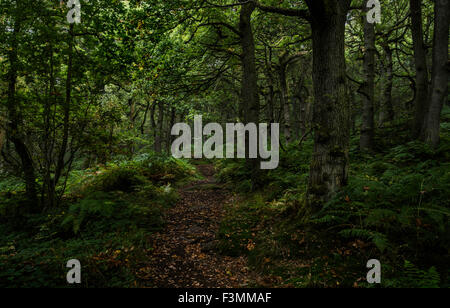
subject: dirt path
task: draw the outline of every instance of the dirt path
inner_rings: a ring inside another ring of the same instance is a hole
[[[215,236],[218,230],[220,222],[223,216],[223,205],[227,202],[233,202],[233,197],[231,193],[216,183],[214,176],[214,168],[210,165],[202,165],[197,167],[204,176],[206,180],[199,181],[180,189],[180,201],[168,213],[166,218],[167,224],[165,229],[154,236],[153,251],[150,262],[149,286],[156,287],[214,288],[225,287],[246,287],[251,280],[250,276],[252,276],[247,267],[247,260],[243,257],[235,258],[218,255],[213,249],[216,243]]]

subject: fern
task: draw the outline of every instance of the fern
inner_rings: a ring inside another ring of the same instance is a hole
[[[358,238],[362,239],[369,240],[383,253],[389,245],[389,242],[387,238],[384,234],[378,232],[372,231],[365,229],[347,229],[340,231],[338,234],[346,238]]]
[[[435,267],[431,267],[429,270],[425,271],[420,269],[411,262],[406,260],[404,263],[403,268],[399,277],[387,279],[384,286],[393,287],[400,288],[398,287],[417,288],[439,288],[440,286],[441,280],[440,276]]]
[[[63,221],[61,225],[66,228],[70,226],[75,234],[79,232],[82,225],[85,220],[90,216],[96,215],[102,217],[109,218],[113,215],[114,207],[115,203],[111,201],[107,195],[103,193],[96,193],[81,201],[73,205],[69,209],[69,213]]]

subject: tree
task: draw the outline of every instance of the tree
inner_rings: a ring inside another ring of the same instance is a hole
[[[251,21],[251,17],[256,7],[255,3],[250,2],[242,4],[240,14],[239,30],[241,35],[242,59],[242,68],[243,72],[242,79],[242,101],[244,112],[244,122],[247,123],[259,123],[259,104],[258,79],[255,60],[255,45]],[[241,3],[247,1],[240,0]]]
[[[373,149],[374,129],[374,112],[375,90],[375,54],[376,50],[375,43],[375,24],[369,22],[364,14],[363,22],[364,26],[364,59],[363,63],[364,75],[364,82],[361,88],[361,92],[363,95],[362,99],[363,103],[362,122],[360,142],[360,146],[361,150],[366,151]],[[365,8],[366,14],[369,10],[366,4]]]
[[[313,72],[314,94],[315,99],[313,115],[314,148],[310,172],[308,195],[311,210],[317,210],[316,205],[320,205],[331,198],[341,188],[347,184],[348,176],[348,160],[350,125],[350,107],[347,95],[346,68],[344,48],[345,34],[345,24],[351,1],[339,1],[311,0],[306,2],[308,9],[296,9],[266,6],[258,3],[258,7],[263,11],[306,19],[310,22],[312,30],[313,54]]]
[[[347,96],[346,81],[346,69],[344,48],[346,16],[350,8],[350,1],[324,1],[310,0],[306,2],[310,10],[313,41],[313,72],[315,103],[313,120],[314,130],[314,150],[311,165],[309,191],[311,201],[321,203],[328,200],[341,188],[347,184],[348,179],[350,119],[350,108]]]
[[[426,47],[423,40],[422,11],[422,0],[410,0],[411,20],[411,29],[413,42],[416,77],[416,95],[414,103],[415,108],[413,130],[413,137],[418,138],[423,128],[427,110],[428,108],[428,71],[426,57]]]
[[[450,67],[448,57],[449,32],[450,12],[450,0],[435,0],[435,14],[434,35],[433,54],[432,77],[429,102],[422,134],[424,141],[434,147],[438,147],[440,140],[440,118],[444,102],[448,95],[448,80]]]
[[[7,137],[14,145],[15,151],[19,157],[22,165],[22,169],[26,186],[26,194],[30,203],[35,206],[38,202],[36,187],[36,181],[35,168],[31,154],[29,149],[25,142],[23,129],[19,126],[23,123],[23,117],[21,113],[18,109],[19,102],[17,98],[16,90],[19,67],[19,59],[18,55],[19,45],[19,37],[22,33],[24,26],[27,10],[27,3],[21,2],[17,2],[15,6],[11,4],[12,27],[10,28],[8,61],[9,59],[9,70],[7,76],[8,81],[7,110],[7,116],[8,122],[6,126],[6,133]]]

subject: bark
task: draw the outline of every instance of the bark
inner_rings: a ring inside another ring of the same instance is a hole
[[[258,80],[255,57],[255,44],[251,22],[251,17],[256,7],[255,3],[242,0],[239,1],[242,2],[240,14],[239,31],[241,36],[240,41],[242,49],[241,61],[242,63],[243,71],[241,87],[241,105],[244,113],[243,117],[244,123],[259,123],[260,104],[257,82]],[[259,159],[248,159],[247,167],[251,170],[252,178],[255,179],[255,185],[258,186],[259,172]],[[246,153],[249,154],[249,147],[248,136],[246,136]]]
[[[428,71],[426,59],[426,50],[423,38],[423,34],[421,0],[410,0],[411,20],[411,28],[413,41],[416,78],[416,94],[414,104],[414,120],[412,134],[414,138],[418,138],[423,127],[428,107]]]
[[[270,124],[275,122],[274,107],[275,96],[274,85],[274,79],[272,71],[272,52],[269,46],[269,59],[265,58],[265,62],[267,78],[268,85],[267,104],[267,116]]]
[[[346,71],[344,47],[346,16],[350,6],[350,1],[340,1],[308,0],[307,4],[311,13],[311,19],[313,39],[313,71],[314,93],[315,98],[313,119],[315,143],[310,172],[308,195],[310,210],[315,210],[317,206],[330,199],[339,189],[347,184],[348,180],[349,150],[350,112],[346,89]]]
[[[302,91],[303,89],[303,79],[301,75],[295,82],[296,86],[292,100],[293,110],[293,128],[294,138],[299,138],[303,135],[306,128],[306,106]]]
[[[311,105],[308,99],[310,95],[305,83],[305,77],[306,72],[301,72],[297,77],[295,81],[296,88],[294,92],[292,100],[293,109],[293,118],[294,118],[292,130],[295,136],[294,138],[299,139],[305,134],[310,126],[311,122]]]
[[[171,107],[170,112],[170,116],[169,129],[167,129],[167,133],[166,138],[167,141],[166,146],[167,152],[170,153],[171,149],[171,145],[174,139],[174,136],[171,135],[171,130],[174,125],[175,125],[176,117],[176,111],[175,107]]]
[[[53,208],[57,205],[58,201],[56,190],[56,188],[66,166],[66,157],[69,140],[70,116],[72,86],[73,60],[73,25],[71,25],[69,31],[68,56],[66,82],[66,90],[63,108],[64,115],[63,120],[62,129],[61,146],[58,150],[55,165],[54,174],[53,178],[51,168],[53,164],[52,159],[53,145],[49,146],[46,150],[48,157],[44,179],[43,189],[44,193],[42,197],[45,205],[45,209],[49,209]],[[51,84],[50,88],[54,90],[54,86],[53,75],[51,78]],[[55,133],[53,137],[57,137]]]
[[[257,74],[255,58],[255,45],[252,27],[251,24],[251,17],[256,7],[255,3],[251,2],[242,5],[241,7],[239,28],[241,35],[242,58],[243,74],[241,89],[242,104],[244,113],[244,122],[247,123],[259,123],[259,111],[260,107],[257,83]],[[240,2],[245,2],[247,1],[240,0]]]
[[[155,126],[155,137],[154,146],[155,152],[160,153],[162,152],[162,140],[163,132],[164,112],[164,105],[161,101],[158,104],[158,122],[157,129]]]
[[[6,131],[5,129],[6,125],[6,121],[3,116],[0,115],[0,151],[1,153],[4,143],[5,145],[6,137]]]
[[[448,58],[449,31],[450,11],[450,0],[435,0],[435,24],[434,33],[433,56],[432,77],[430,99],[428,112],[422,135],[424,141],[434,147],[438,146],[440,142],[440,132],[441,114],[444,102],[448,96],[449,59]]]
[[[64,115],[63,130],[62,143],[61,147],[59,151],[59,155],[56,169],[55,180],[55,185],[57,184],[60,178],[61,174],[65,167],[65,158],[68,146],[69,135],[70,121],[70,116],[72,87],[73,55],[73,38],[72,34],[73,30],[73,24],[71,24],[69,33],[70,37],[68,52],[67,77],[66,75],[66,93],[64,105]]]
[[[351,120],[351,130],[352,134],[356,134],[357,127],[356,126],[356,120],[359,113],[359,107],[357,103],[356,104],[356,100],[355,91],[351,88],[353,87],[348,87],[348,96],[350,100],[351,108],[351,116],[350,114]]]
[[[364,82],[361,88],[362,98],[362,123],[360,141],[360,149],[363,151],[369,151],[373,149],[374,129],[374,101],[375,97],[374,93],[375,81],[374,83],[375,75],[375,31],[374,24],[369,23],[364,15],[364,45],[365,49],[363,65],[364,75]],[[366,7],[366,13],[368,10]]]
[[[155,152],[156,150],[157,132],[157,128],[155,118],[156,109],[157,105],[157,102],[153,102],[150,111],[150,118],[151,130],[153,134],[154,145],[153,145]]]
[[[147,120],[148,114],[151,106],[151,102],[149,101],[147,104],[146,109],[144,113],[144,117],[142,123],[140,127],[141,134],[144,135],[145,133],[145,127]]]
[[[21,114],[17,109],[18,101],[16,97],[17,72],[18,62],[18,48],[17,33],[20,33],[20,25],[19,18],[17,15],[16,18],[11,39],[11,47],[9,53],[9,62],[10,66],[8,74],[8,85],[7,108],[7,115],[8,121],[6,129],[7,138],[14,144],[15,150],[20,159],[26,187],[26,195],[31,205],[35,205],[38,203],[36,187],[35,185],[36,181],[35,171],[32,157],[26,145],[22,133],[21,135],[19,124],[23,122]]]
[[[393,62],[392,51],[387,43],[383,46],[385,59],[384,69],[384,73],[385,77],[383,93],[382,104],[380,111],[380,115],[379,122],[380,127],[383,127],[385,123],[393,120],[395,115],[393,105],[392,99],[393,77]]]
[[[291,140],[291,109],[289,97],[289,91],[287,77],[287,67],[288,63],[287,62],[288,54],[284,53],[281,57],[280,61],[279,72],[279,76],[281,95],[281,107],[283,111],[284,123],[284,133],[287,145]]]
[[[130,108],[129,117],[130,125],[130,129],[133,130],[135,126],[136,112],[136,101],[132,98],[131,97],[128,101],[128,104]],[[128,155],[130,159],[133,157],[134,152],[134,148],[135,146],[133,141],[131,139],[128,143]]]

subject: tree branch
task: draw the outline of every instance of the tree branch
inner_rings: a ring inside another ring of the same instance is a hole
[[[266,6],[261,4],[257,1],[255,1],[256,7],[265,12],[273,13],[282,15],[286,16],[299,17],[305,19],[309,21],[310,19],[309,10],[305,9],[282,8],[278,7],[270,6]]]

